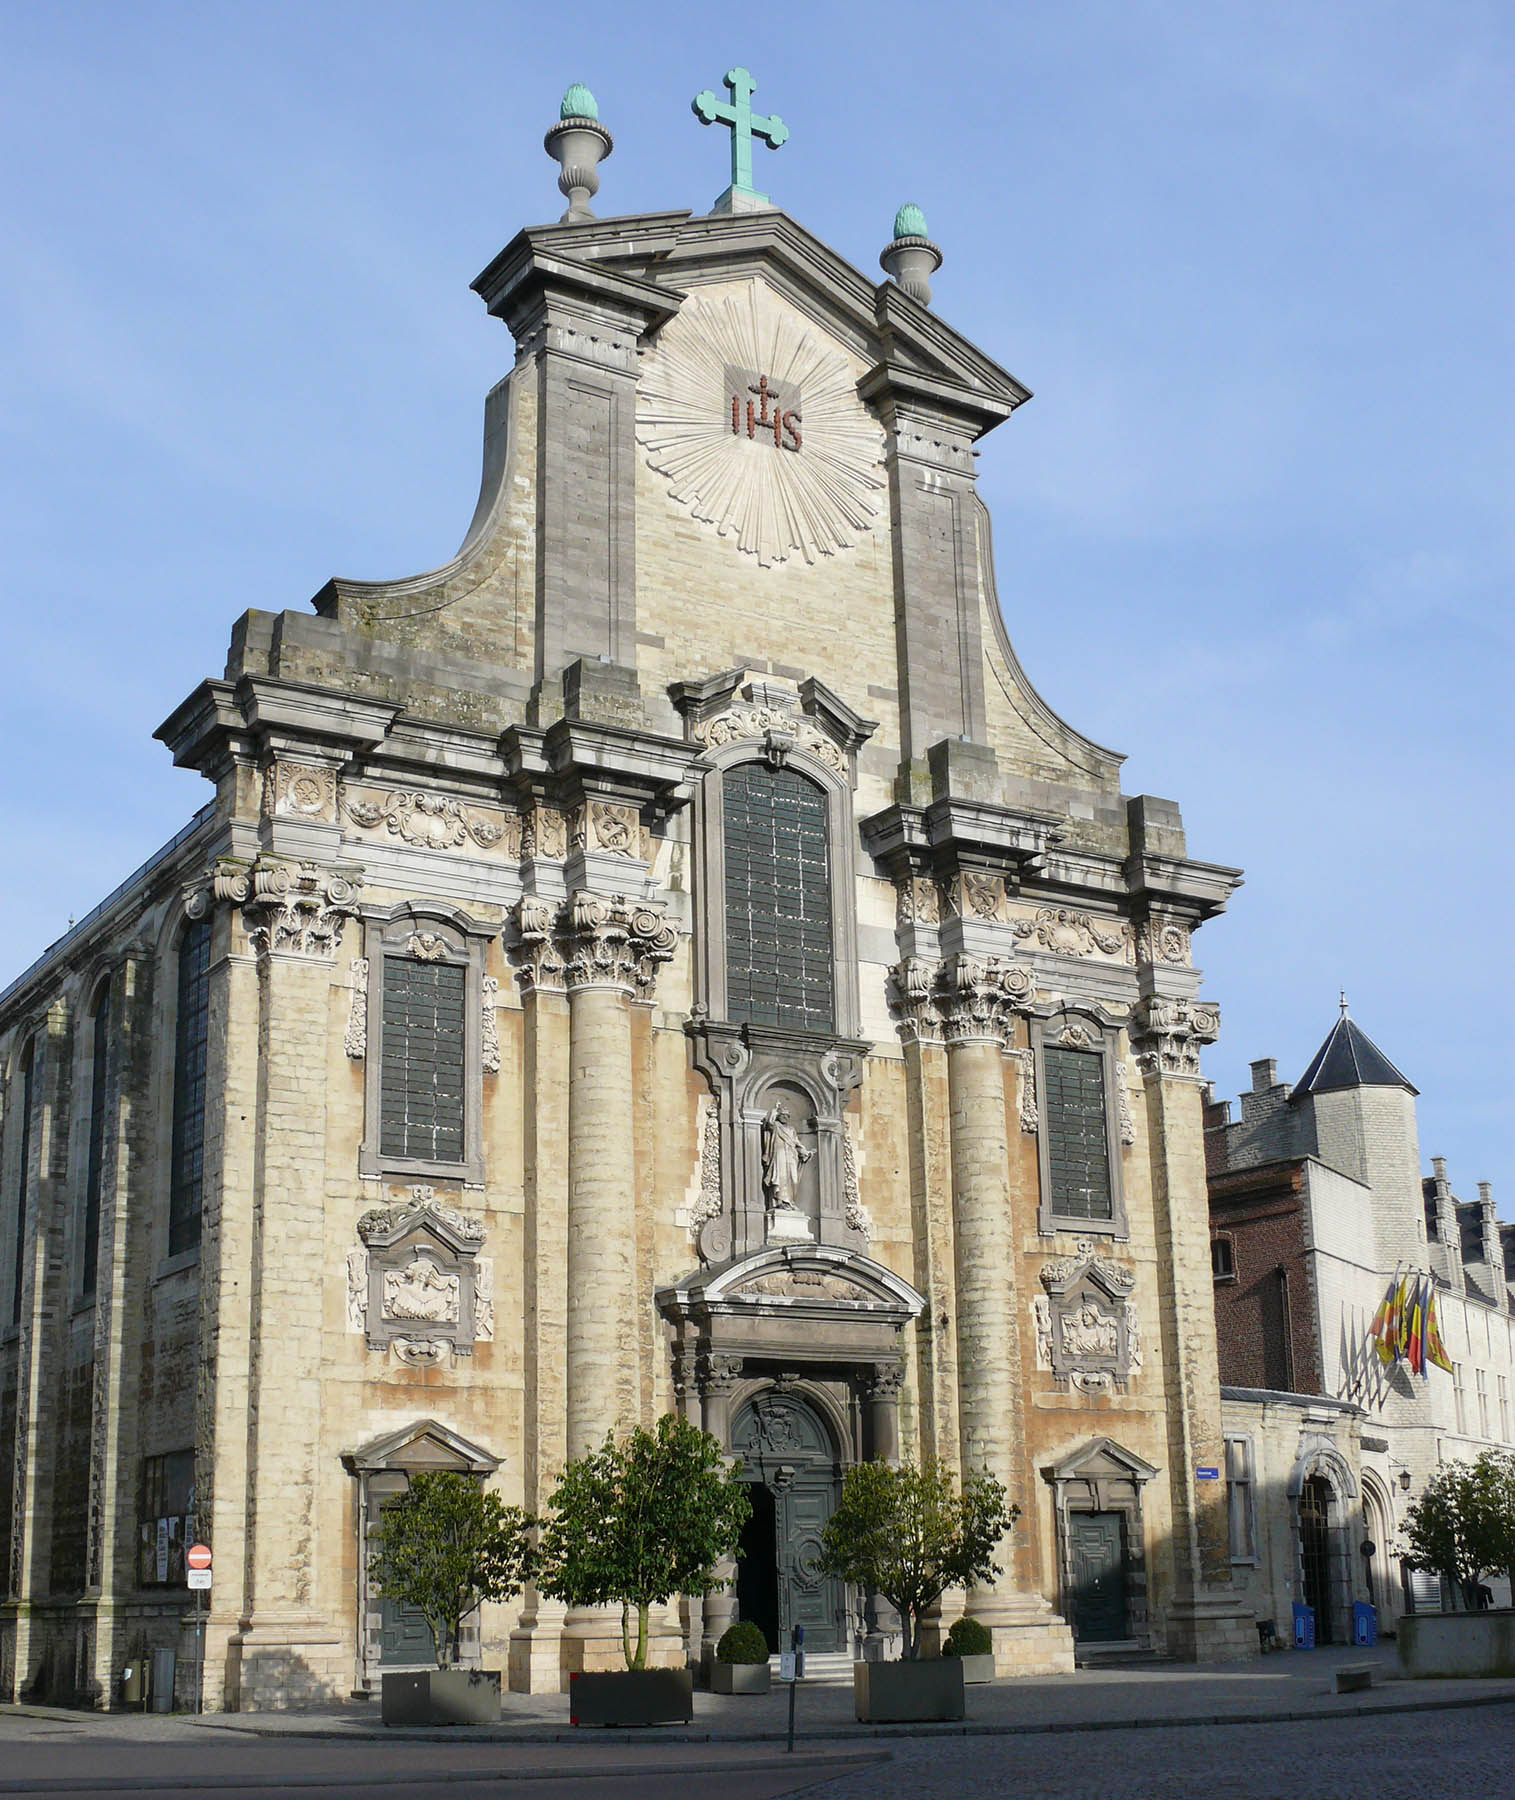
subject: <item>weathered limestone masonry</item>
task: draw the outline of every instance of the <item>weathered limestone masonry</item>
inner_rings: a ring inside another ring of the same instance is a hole
[[[368,1550],[382,1508],[419,1468],[455,1468],[541,1508],[566,1458],[676,1406],[740,1456],[755,1508],[730,1589],[654,1621],[654,1659],[701,1658],[735,1612],[818,1650],[888,1652],[893,1621],[818,1568],[819,1537],[851,1463],[909,1455],[998,1476],[1022,1510],[992,1585],[944,1600],[931,1639],[966,1608],[990,1625],[1002,1674],[1069,1669],[1075,1643],[1237,1656],[1256,1650],[1225,1559],[1221,1437],[1200,1120],[1199,1051],[1219,1030],[1192,958],[1192,932],[1224,907],[1238,872],[1191,859],[1173,803],[1120,794],[1119,760],[1054,715],[1019,668],[1000,609],[974,446],[1030,393],[931,310],[928,277],[942,261],[916,208],[902,208],[876,284],[751,189],[749,158],[716,208],[596,220],[587,208],[611,140],[579,87],[549,135],[570,215],[518,233],[474,285],[515,339],[514,365],[487,398],[482,493],[459,555],[436,571],[390,583],[328,582],[309,611],[249,612],[233,626],[225,671],[190,694],[157,734],[214,792],[191,826],[0,996],[0,1424],[9,1596],[0,1612],[0,1689],[113,1704],[122,1665],[154,1644],[189,1648],[184,1543],[214,1550],[203,1694],[213,1710],[360,1693],[431,1654],[421,1622],[377,1590]],[[532,1594],[471,1624],[464,1652],[533,1691],[617,1661],[620,1619]]]

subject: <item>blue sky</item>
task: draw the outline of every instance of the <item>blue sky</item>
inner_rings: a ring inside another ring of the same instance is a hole
[[[1179,799],[1195,856],[1245,866],[1248,884],[1196,945],[1226,1026],[1208,1070],[1233,1095],[1263,1054],[1297,1077],[1349,992],[1354,1016],[1421,1089],[1421,1138],[1469,1198],[1482,1177],[1514,1218],[1511,853],[1512,142],[1515,12],[1479,4],[968,5],[570,7],[366,0],[27,5],[0,6],[0,327],[0,521],[7,547],[0,699],[6,980],[184,821],[209,790],[172,766],[150,731],[223,656],[231,622],[246,608],[302,607],[327,577],[407,575],[448,557],[473,511],[482,395],[510,364],[510,341],[467,284],[517,228],[562,210],[540,139],[569,80],[587,81],[616,140],[596,210],[705,209],[725,184],[724,134],[700,128],[688,102],[744,61],[793,135],[757,166],[774,199],[870,274],[901,201],[918,201],[945,253],[935,308],[1032,387],[1036,398],[982,446],[981,482],[994,514],[1001,600],[1021,659],[1050,702],[1089,736],[1127,751],[1126,787]]]

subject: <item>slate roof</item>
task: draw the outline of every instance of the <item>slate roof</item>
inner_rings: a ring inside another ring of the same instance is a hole
[[[1376,1086],[1399,1087],[1416,1096],[1419,1092],[1352,1020],[1344,1014],[1338,1020],[1291,1094],[1291,1100],[1308,1094],[1359,1087]]]

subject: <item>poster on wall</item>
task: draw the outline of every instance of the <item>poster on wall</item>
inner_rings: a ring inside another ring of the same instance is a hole
[[[156,1579],[160,1584],[166,1582],[168,1577],[169,1547],[169,1520],[165,1517],[157,1520],[156,1559]]]

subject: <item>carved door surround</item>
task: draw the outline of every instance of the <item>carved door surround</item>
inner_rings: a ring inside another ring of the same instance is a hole
[[[809,1156],[803,1167],[799,1195],[801,1212],[809,1218],[817,1243],[862,1252],[868,1241],[864,1231],[848,1220],[849,1186],[844,1115],[850,1095],[861,1085],[868,1043],[750,1025],[733,1025],[696,1017],[686,1022],[696,1068],[705,1076],[714,1097],[719,1151],[720,1211],[701,1225],[697,1244],[702,1259],[715,1266],[759,1250],[768,1240],[769,1210],[763,1183],[763,1121],[776,1102],[783,1104]]]
[[[1125,1617],[1130,1640],[1147,1645],[1151,1642],[1142,1499],[1142,1490],[1160,1471],[1109,1437],[1097,1438],[1041,1472],[1053,1490],[1060,1584],[1060,1608],[1077,1635],[1075,1602],[1079,1586],[1079,1534],[1072,1522],[1078,1515],[1120,1515],[1123,1519]]]
[[[376,1585],[370,1580],[370,1542],[384,1504],[406,1490],[412,1474],[431,1470],[464,1472],[484,1482],[498,1468],[500,1459],[432,1419],[421,1419],[370,1441],[342,1457],[343,1465],[358,1483],[356,1521],[358,1534],[357,1575],[357,1689],[367,1692],[377,1686],[381,1664],[391,1669],[403,1665],[392,1659],[385,1663],[385,1607]],[[462,1662],[477,1664],[480,1648],[477,1618],[465,1624],[459,1648]],[[427,1667],[435,1665],[429,1632],[423,1643],[412,1633],[418,1654],[409,1666]]]

